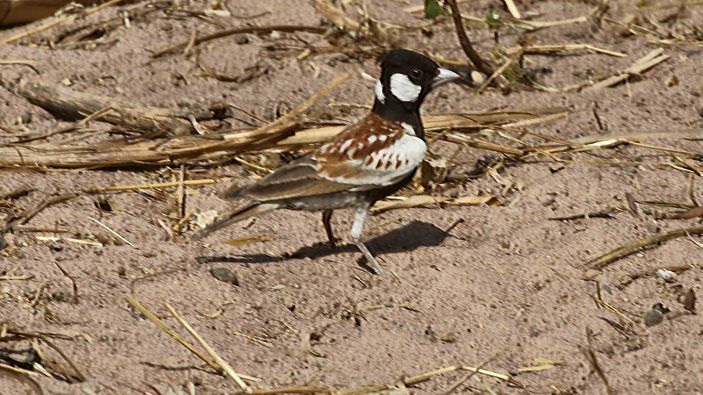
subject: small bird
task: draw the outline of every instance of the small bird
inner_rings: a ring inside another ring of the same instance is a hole
[[[251,202],[222,216],[212,224],[197,233],[198,239],[231,224],[276,209],[322,211],[322,220],[329,242],[334,246],[336,241],[330,222],[333,210],[350,207],[356,208],[351,233],[352,241],[363,254],[370,269],[378,275],[382,269],[362,240],[362,230],[369,211],[375,202],[397,191],[410,182],[427,151],[419,109],[427,94],[434,88],[452,81],[470,82],[454,71],[441,67],[428,57],[406,49],[394,49],[385,54],[381,62],[381,75],[375,86],[375,99],[371,112],[357,122],[347,127],[332,139],[307,156],[281,167],[252,185],[230,188],[222,195],[226,199],[248,198]]]

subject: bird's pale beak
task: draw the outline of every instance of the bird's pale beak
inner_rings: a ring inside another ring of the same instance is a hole
[[[443,68],[439,68],[439,72],[437,76],[433,79],[432,86],[433,88],[462,78],[459,74],[451,70]]]

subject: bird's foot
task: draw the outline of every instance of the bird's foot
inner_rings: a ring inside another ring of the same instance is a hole
[[[328,244],[330,248],[335,248],[339,247],[339,242],[342,240],[332,237],[334,238],[330,238],[327,243]]]
[[[380,265],[376,259],[369,251],[367,247],[361,242],[356,242],[355,244],[357,247],[363,254],[366,259],[366,264],[373,274],[379,275],[383,273],[383,271]]]

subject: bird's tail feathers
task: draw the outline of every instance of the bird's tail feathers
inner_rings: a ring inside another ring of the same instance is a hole
[[[279,207],[279,204],[253,202],[224,214],[213,223],[209,225],[195,234],[195,239],[201,239],[216,231],[235,223],[260,214],[273,210]]]

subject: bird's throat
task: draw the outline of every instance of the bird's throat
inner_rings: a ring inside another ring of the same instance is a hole
[[[372,111],[386,120],[399,123],[404,123],[410,125],[415,131],[416,136],[424,140],[424,131],[418,108],[410,109],[406,108],[407,104],[393,101],[387,101],[383,103],[376,99],[372,108]]]

